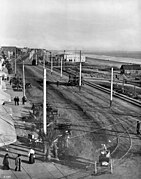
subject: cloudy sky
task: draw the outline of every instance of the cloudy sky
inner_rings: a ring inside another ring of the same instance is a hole
[[[27,46],[28,47],[44,48],[49,49],[71,49],[75,50],[79,49],[94,50],[141,50],[141,0],[0,0],[0,8],[1,6],[0,15],[1,20],[0,35],[0,45],[13,45],[21,47]]]

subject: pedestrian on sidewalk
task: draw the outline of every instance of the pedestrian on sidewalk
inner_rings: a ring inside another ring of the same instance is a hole
[[[17,105],[19,105],[19,97],[17,95]]]
[[[140,134],[140,123],[141,122],[137,121],[137,127],[136,128],[137,134]]]
[[[16,106],[17,103],[17,97],[15,95],[14,100]]]
[[[20,159],[21,155],[19,153],[15,160],[15,164],[16,168],[15,166],[15,171],[21,171],[21,157]]]
[[[22,104],[24,105],[26,101],[26,99],[24,95],[22,98]]]
[[[31,147],[28,154],[29,160],[30,165],[31,164],[35,163],[35,152]]]
[[[9,170],[10,169],[9,165],[9,161],[8,160],[9,156],[8,153],[6,153],[3,160],[3,169],[5,170]]]
[[[57,139],[55,140],[54,140],[52,145],[54,157],[56,160],[60,160],[58,158],[58,149],[57,142],[58,144],[58,139]]]

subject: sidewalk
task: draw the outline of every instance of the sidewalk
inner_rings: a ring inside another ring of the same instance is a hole
[[[36,162],[33,164],[28,164],[28,157],[27,155],[29,150],[29,146],[19,140],[16,141],[16,142],[8,146],[7,145],[9,155],[10,157],[9,161],[10,163],[10,170],[3,170],[2,168],[2,164],[3,158],[4,156],[7,152],[4,147],[1,148],[0,159],[0,178],[25,179],[31,178],[34,179],[55,179],[64,178],[77,179],[77,178],[89,175],[89,174],[78,169],[74,169],[60,163],[63,163],[58,161],[50,162],[44,162],[43,159],[43,155],[42,151],[35,149],[36,153]],[[7,106],[12,108],[12,116],[11,116],[17,126],[17,123],[20,127],[21,126],[25,124],[25,122],[21,120],[22,117],[28,115],[31,109],[32,103],[31,105],[29,101],[27,101],[25,105],[22,105],[21,98],[22,100],[23,93],[14,91],[13,90],[8,81],[7,83],[7,88],[6,92],[11,95],[11,102],[6,102],[5,107]],[[20,172],[16,172],[14,171],[15,165],[15,158],[17,154],[21,154],[22,156],[22,171]],[[16,128],[16,132],[19,137],[17,138],[21,138],[24,137],[25,133],[24,134],[25,131],[21,128],[17,129]],[[20,100],[20,104],[17,106],[15,106],[14,101],[15,100],[13,100],[15,96],[19,96]]]

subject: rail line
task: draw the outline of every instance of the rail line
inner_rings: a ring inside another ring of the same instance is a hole
[[[125,136],[123,139],[123,135],[119,134],[117,135],[118,141],[118,142],[115,148],[111,153],[112,158],[119,159],[118,161],[126,157],[128,154],[132,146],[132,140],[128,130],[129,129],[125,127],[126,125],[126,123],[124,123],[124,126],[120,120],[116,118],[116,121],[120,124],[115,128],[122,129],[124,132],[124,136]],[[116,92],[114,92],[113,95],[114,96],[118,98],[122,99],[139,107],[141,107],[141,102],[138,101],[121,94],[120,94]],[[110,94],[110,90],[106,88],[100,86],[96,84],[90,82],[84,81],[86,85],[91,86],[89,87],[95,88],[106,93]],[[39,71],[37,70],[39,72],[41,69]]]
[[[132,103],[132,104],[137,106],[140,107],[141,107],[141,102],[126,96],[127,95],[119,94],[119,93],[114,91],[113,94],[113,96],[123,100],[127,102]],[[108,89],[94,83],[90,82],[88,82],[84,80],[84,83],[89,86],[97,89],[106,93],[110,94],[111,91]]]
[[[132,146],[132,140],[130,135],[128,131],[128,128],[127,130],[125,126],[126,124],[124,121],[124,125],[122,124],[123,122],[120,122],[120,120],[116,118],[117,123],[118,121],[118,126],[115,127],[118,128],[118,131],[121,127],[124,132],[125,133],[121,135],[122,134],[117,134],[117,144],[113,151],[111,153],[112,158],[118,159],[118,161],[121,160],[127,156]],[[122,99],[135,105],[141,107],[141,103],[138,101],[121,94],[120,94],[116,92],[114,92],[113,95],[118,98]],[[111,91],[109,89],[105,88],[93,83],[89,82],[88,82],[84,80],[84,83],[89,86],[97,89],[106,93],[110,94]],[[124,138],[123,136],[124,135]]]

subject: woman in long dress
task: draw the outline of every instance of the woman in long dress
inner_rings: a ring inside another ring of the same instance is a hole
[[[10,169],[9,164],[9,159],[8,161],[9,155],[7,154],[9,153],[5,154],[3,161],[3,169],[5,170],[9,170]]]
[[[31,148],[28,154],[29,160],[30,165],[31,164],[35,163],[35,151],[32,149]]]

